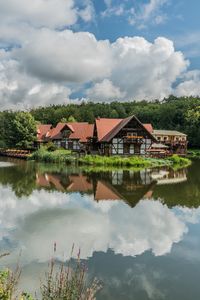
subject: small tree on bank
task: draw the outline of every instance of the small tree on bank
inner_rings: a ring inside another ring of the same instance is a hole
[[[36,141],[37,130],[36,129],[36,123],[34,118],[30,113],[24,112],[17,112],[13,121],[14,135],[15,142],[15,146],[21,148],[26,148],[24,149],[31,148],[33,145],[34,141]]]

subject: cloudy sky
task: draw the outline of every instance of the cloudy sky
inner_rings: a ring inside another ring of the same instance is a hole
[[[200,2],[196,0],[123,0],[0,0],[0,101],[1,109],[14,108],[28,108],[33,106],[74,102],[84,99],[95,101],[129,100],[154,99],[161,99],[171,94],[179,96],[200,95],[200,21],[199,16]]]

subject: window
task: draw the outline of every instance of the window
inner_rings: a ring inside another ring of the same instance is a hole
[[[122,139],[118,139],[116,138],[112,140],[112,154],[123,154],[123,141]]]

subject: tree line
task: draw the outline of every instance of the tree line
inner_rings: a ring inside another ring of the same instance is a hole
[[[155,129],[160,129],[177,130],[188,134],[189,146],[196,148],[200,147],[200,97],[182,97],[178,98],[174,96],[170,96],[161,101],[155,100],[151,102],[143,101],[120,102],[116,101],[109,103],[80,102],[80,104],[54,105],[43,107],[34,108],[27,112],[6,111],[0,112],[0,147],[5,146],[16,146],[20,147],[25,146],[29,146],[36,136],[36,126],[37,122],[47,124],[51,124],[54,126],[60,121],[64,122],[68,120],[73,121],[86,122],[93,123],[96,117],[107,118],[124,118],[133,114],[137,116],[142,123],[151,123]]]

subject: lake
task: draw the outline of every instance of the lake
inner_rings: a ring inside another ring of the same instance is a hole
[[[139,300],[156,299],[179,300],[199,299],[200,293],[200,161],[195,161],[189,168],[175,171],[165,168],[151,170],[133,171],[112,170],[103,172],[94,169],[90,170],[86,168],[78,169],[70,167],[44,164],[0,158],[0,252],[10,252],[10,256],[0,260],[1,266],[13,267],[19,260],[22,268],[21,286],[32,292],[38,289],[42,275],[48,266],[48,262],[52,256],[54,242],[57,246],[57,261],[64,261],[69,258],[72,245],[75,244],[75,253],[81,248],[81,259],[87,264],[89,277],[96,277],[103,281],[104,288],[97,295],[97,300],[110,299],[116,300],[133,299]]]

